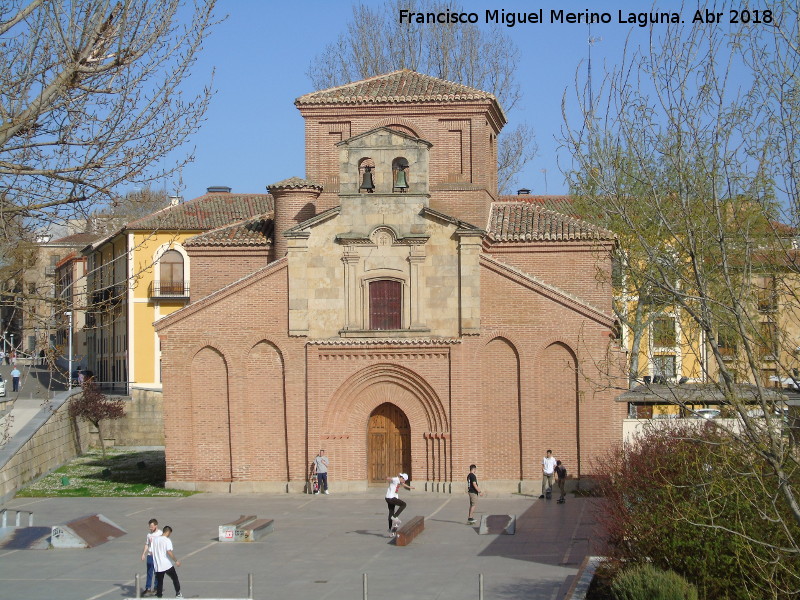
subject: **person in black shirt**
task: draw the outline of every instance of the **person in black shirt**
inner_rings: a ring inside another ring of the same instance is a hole
[[[560,497],[558,503],[565,503],[565,486],[567,474],[567,471],[560,460],[557,460],[555,469],[555,473],[557,477],[557,482],[560,492]]]
[[[483,495],[483,493],[478,486],[477,477],[475,473],[477,466],[472,463],[467,479],[467,489],[469,497],[469,501],[468,524],[475,524],[476,521],[473,516],[478,497]]]

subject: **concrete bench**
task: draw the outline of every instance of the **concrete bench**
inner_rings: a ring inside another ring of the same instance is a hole
[[[418,535],[424,530],[424,516],[415,516],[399,528],[395,537],[395,544],[398,546],[406,546]]]
[[[245,541],[254,541],[265,535],[266,535],[274,531],[273,525],[274,521],[271,519],[259,519],[244,526],[243,528],[245,532]]]
[[[237,531],[241,532],[241,526],[257,519],[256,515],[244,516],[246,515],[241,515],[239,519],[219,526],[219,535],[218,540],[221,542],[241,541],[241,539],[237,539]],[[240,533],[239,538],[243,537],[243,533]]]
[[[273,519],[257,519],[256,515],[249,516],[241,515],[239,519],[223,525],[219,526],[218,540],[221,542],[248,542],[253,541],[273,531]]]

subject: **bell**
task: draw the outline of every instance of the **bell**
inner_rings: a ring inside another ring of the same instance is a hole
[[[402,168],[397,170],[396,176],[396,180],[395,187],[403,190],[409,187],[407,182],[406,171]]]
[[[367,166],[364,172],[362,182],[360,189],[365,189],[369,193],[373,193],[374,188],[374,184],[372,175],[371,171],[371,167]]]

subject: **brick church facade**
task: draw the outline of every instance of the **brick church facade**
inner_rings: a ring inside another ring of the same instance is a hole
[[[487,489],[513,491],[538,489],[543,452],[550,447],[575,477],[591,474],[592,459],[620,439],[625,406],[613,400],[624,383],[612,330],[609,250],[615,242],[611,233],[533,202],[505,201],[497,195],[497,136],[506,119],[494,95],[405,70],[302,96],[295,102],[306,122],[307,179],[291,178],[269,186],[273,211],[196,236],[183,244],[192,263],[191,304],[155,323],[161,342],[168,486],[190,489],[239,492],[304,490],[311,458],[323,447],[330,457],[331,491],[361,490],[403,470],[419,489],[461,492],[469,463],[477,463]]]

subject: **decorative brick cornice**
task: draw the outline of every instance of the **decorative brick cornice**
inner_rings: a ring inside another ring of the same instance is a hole
[[[308,345],[312,346],[384,346],[391,345],[414,346],[439,346],[460,344],[461,340],[457,338],[411,338],[407,339],[403,338],[371,338],[366,340],[341,339],[309,340]]]
[[[428,360],[436,358],[448,358],[450,353],[449,348],[409,349],[395,349],[391,350],[372,348],[345,349],[345,348],[323,349],[318,351],[318,357],[322,360],[359,360],[382,361],[419,360]]]

